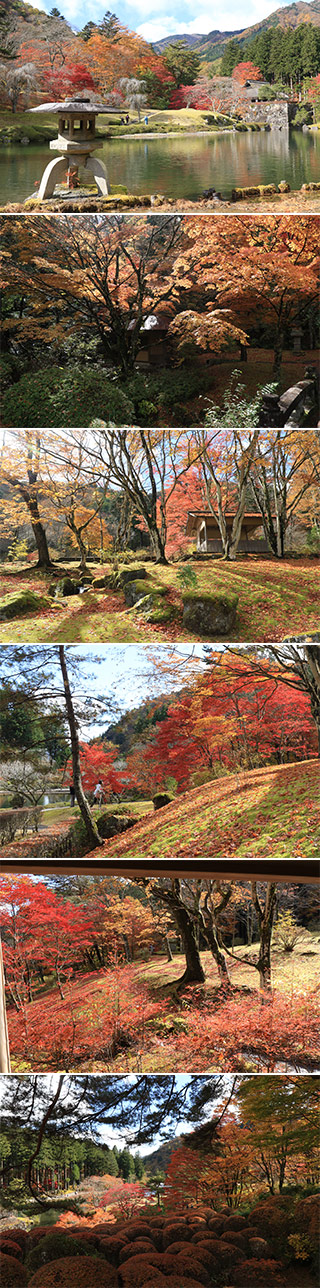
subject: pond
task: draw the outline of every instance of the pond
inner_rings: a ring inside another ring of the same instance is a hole
[[[293,191],[299,189],[303,182],[320,180],[320,132],[282,131],[244,133],[233,132],[200,136],[186,136],[104,140],[98,154],[105,164],[111,184],[123,183],[132,194],[149,194],[157,192],[169,197],[195,199],[207,188],[213,187],[228,198],[233,187],[279,182],[285,178]],[[34,190],[35,181],[40,180],[43,170],[50,159],[49,145],[18,145],[0,150],[2,203],[25,200]]]

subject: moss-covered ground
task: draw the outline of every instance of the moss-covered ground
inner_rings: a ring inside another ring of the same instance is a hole
[[[319,603],[320,573],[317,561],[303,558],[278,560],[252,556],[248,558],[239,557],[235,563],[228,564],[221,559],[208,559],[204,562],[195,560],[180,566],[194,569],[198,589],[204,593],[237,594],[239,598],[237,623],[231,637],[234,642],[280,640],[294,634],[315,633],[319,630]],[[0,623],[0,639],[2,643],[19,642],[91,642],[94,638],[97,642],[172,641],[198,638],[182,628],[182,602],[179,584],[179,563],[170,563],[166,568],[148,564],[147,588],[166,587],[173,610],[173,620],[152,625],[139,610],[126,608],[123,592],[89,589],[84,594],[51,601],[47,608]],[[29,589],[42,595],[47,593],[53,574],[39,574],[33,566],[17,568],[9,564],[0,567],[0,601],[5,594]],[[91,571],[97,577],[111,569],[92,564]]]

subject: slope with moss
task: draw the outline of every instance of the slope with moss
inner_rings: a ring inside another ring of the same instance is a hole
[[[211,856],[258,857],[279,856],[283,857],[318,856],[320,848],[320,795],[319,760],[311,760],[292,764],[262,768],[250,772],[234,774],[194,789],[177,797],[172,803],[153,814],[149,814],[125,835],[105,843],[98,855],[131,857],[142,856],[181,857]]]

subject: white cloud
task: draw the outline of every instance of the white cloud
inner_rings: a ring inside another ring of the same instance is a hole
[[[166,0],[125,0],[119,1],[118,12],[120,21],[136,30],[147,41],[153,42],[174,34],[206,34],[212,30],[230,31],[255,24],[268,16],[278,8],[286,4],[288,0],[267,0],[249,0],[240,12],[237,0],[228,0],[213,12],[211,8],[202,11],[194,18],[194,0],[171,0],[169,13]],[[86,21],[101,21],[105,8],[104,0],[65,0],[62,6],[64,15],[72,27],[79,30]],[[35,7],[48,13],[53,0],[35,0]]]

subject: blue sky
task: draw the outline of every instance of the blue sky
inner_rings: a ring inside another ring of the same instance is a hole
[[[279,0],[246,0],[246,4],[241,6],[234,0],[219,0],[217,7],[210,6],[204,2],[199,11],[193,0],[171,0],[170,5],[167,0],[119,0],[116,6],[116,13],[122,24],[136,31],[148,41],[158,40],[169,35],[181,33],[206,33],[212,30],[232,31],[257,23],[283,5],[279,4]],[[73,27],[79,30],[89,21],[99,22],[108,8],[105,0],[62,0],[58,6],[65,17]],[[54,0],[38,0],[34,7],[50,12]]]

